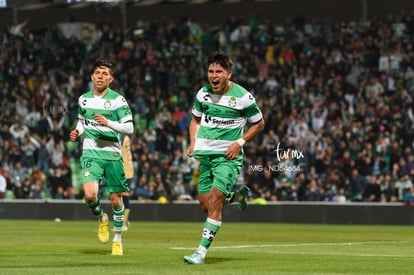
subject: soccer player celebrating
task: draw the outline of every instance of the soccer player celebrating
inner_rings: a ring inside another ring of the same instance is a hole
[[[231,81],[232,71],[232,59],[224,53],[216,52],[209,57],[207,63],[207,74],[209,83],[200,89],[196,94],[192,111],[193,116],[189,128],[189,132],[191,143],[187,150],[187,155],[196,157],[200,162],[200,172],[198,186],[198,197],[202,210],[207,212],[207,218],[205,222],[200,243],[194,254],[184,257],[184,262],[190,264],[204,264],[207,251],[221,226],[223,205],[234,201],[239,203],[239,207],[243,210],[247,207],[248,188],[244,186],[237,192],[233,192],[237,178],[241,170],[243,162],[243,145],[258,135],[264,128],[264,122],[261,111],[257,105],[254,96],[240,85]],[[244,134],[244,129],[248,121],[251,125]]]
[[[124,171],[121,149],[120,134],[133,134],[133,128],[132,113],[124,97],[109,87],[110,83],[114,80],[112,68],[112,63],[105,60],[100,60],[95,63],[91,77],[93,84],[93,89],[80,96],[78,102],[78,121],[75,129],[70,132],[70,140],[74,141],[83,134],[83,149],[81,158],[82,184],[86,203],[93,215],[97,217],[99,222],[98,231],[98,238],[101,243],[107,243],[109,239],[108,225],[109,221],[108,215],[104,212],[98,196],[100,180],[105,177],[112,206],[114,233],[112,248],[112,255],[123,255],[121,236],[124,218],[124,207],[121,193],[129,191]]]

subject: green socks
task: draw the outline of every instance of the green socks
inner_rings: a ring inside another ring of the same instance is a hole
[[[201,255],[204,259],[207,252],[207,251],[215,237],[221,226],[221,221],[217,221],[209,218],[208,217],[204,225],[202,236],[199,247],[196,252]]]
[[[120,229],[118,230],[122,231],[122,227],[124,222],[124,217],[125,209],[123,204],[118,208],[112,208],[113,216],[113,218],[114,230]]]
[[[102,215],[103,214],[103,210],[99,200],[97,197],[94,201],[90,202],[86,201],[86,203],[90,211],[93,215],[98,217]]]

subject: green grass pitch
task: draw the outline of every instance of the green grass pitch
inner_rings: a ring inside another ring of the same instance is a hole
[[[133,221],[129,230],[123,234],[124,256],[111,256],[111,243],[100,244],[97,238],[97,221],[63,221],[59,222],[42,220],[0,220],[0,274],[163,274],[326,274],[414,274],[414,228],[409,226],[316,225],[300,224],[240,223],[223,222],[221,229],[209,251],[205,265],[193,266],[184,264],[182,256],[191,254],[198,244],[201,234],[202,222],[147,222]]]

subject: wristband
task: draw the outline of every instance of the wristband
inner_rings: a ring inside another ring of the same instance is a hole
[[[243,145],[244,145],[246,141],[242,138],[239,138],[236,142],[241,146],[239,147],[243,147]]]

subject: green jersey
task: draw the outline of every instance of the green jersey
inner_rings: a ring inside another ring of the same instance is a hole
[[[220,95],[214,92],[209,84],[201,88],[196,94],[193,106],[192,113],[195,117],[201,117],[200,127],[197,134],[194,150],[194,156],[209,155],[213,155],[224,156],[225,152],[229,146],[237,140],[243,135],[243,131],[247,121],[253,124],[258,122],[262,119],[262,115],[261,111],[257,105],[254,96],[240,85],[233,83],[231,89],[224,95]]]
[[[108,120],[115,121],[121,123],[128,121],[132,121],[132,113],[124,97],[110,88],[109,91],[102,97],[93,96],[93,91],[89,91],[79,97],[78,104],[78,119],[83,122],[84,130],[83,152],[82,156],[85,157],[110,160],[121,159],[121,138],[119,133],[108,127],[98,124],[94,119],[95,113],[103,115]]]

